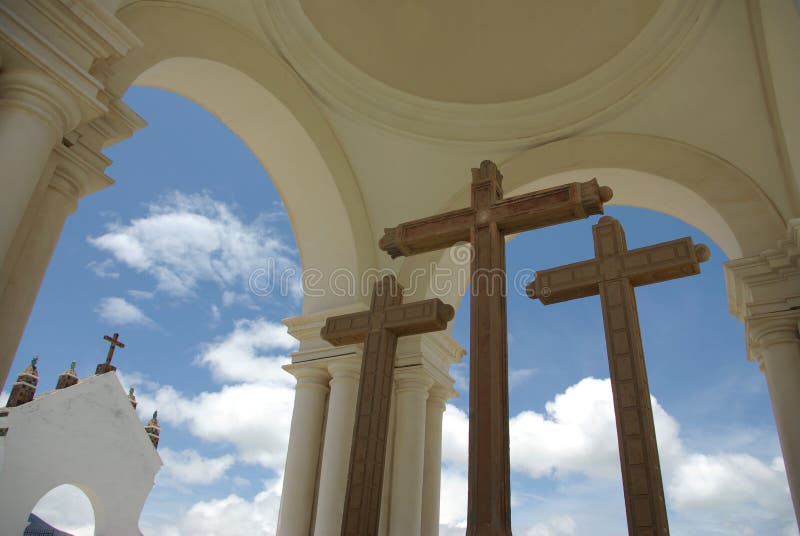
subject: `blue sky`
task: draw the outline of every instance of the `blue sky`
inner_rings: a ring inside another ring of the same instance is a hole
[[[72,359],[80,376],[90,375],[108,348],[101,336],[117,331],[127,346],[114,357],[124,384],[136,387],[141,419],[158,409],[162,427],[160,453],[165,463],[143,513],[141,528],[145,534],[221,534],[234,524],[244,533],[274,533],[293,393],[293,379],[279,368],[295,346],[279,320],[300,313],[300,294],[258,296],[248,291],[248,276],[272,260],[280,267],[300,267],[289,220],[268,175],[246,146],[214,117],[182,97],[155,89],[131,88],[125,99],[150,125],[131,139],[107,150],[116,185],[82,200],[79,211],[69,219],[48,271],[11,372],[12,380],[33,355],[39,355],[40,393],[49,390]],[[699,276],[637,289],[637,296],[672,527],[674,534],[797,535],[765,382],[756,365],[745,359],[743,327],[728,312],[722,270],[725,255],[703,233],[669,216],[635,208],[609,207],[607,212],[622,221],[631,248],[689,235],[711,247],[712,257]],[[516,534],[531,536],[618,535],[626,530],[599,298],[591,298],[545,307],[512,290],[508,300],[513,522]],[[463,534],[466,504],[467,360],[451,369],[461,396],[449,403],[444,419],[442,534]],[[508,273],[549,268],[593,256],[591,219],[524,234],[512,240],[507,247]],[[89,530],[91,515],[69,491],[48,495],[36,509],[45,519],[79,533]],[[468,308],[466,300],[454,320],[454,337],[468,349]]]

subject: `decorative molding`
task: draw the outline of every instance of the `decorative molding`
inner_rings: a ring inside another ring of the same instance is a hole
[[[0,47],[6,67],[27,66],[32,67],[50,77],[74,98],[81,112],[81,119],[90,120],[107,112],[109,99],[103,90],[103,84],[94,74],[103,78],[109,63],[115,62],[143,44],[127,27],[95,0],[26,0],[7,5],[0,3]]]
[[[0,107],[22,108],[41,119],[52,128],[54,132],[59,138],[64,134],[77,126],[81,118],[81,111],[68,91],[46,74],[33,69],[13,68],[0,73]]]
[[[39,70],[50,76],[73,95],[85,115],[94,116],[107,112],[107,107],[96,97],[103,85],[71,58],[0,2],[0,49],[4,57],[4,64],[10,64],[6,48],[24,60],[16,63],[29,63]]]
[[[428,140],[453,140],[457,143],[493,142],[500,147],[520,147],[565,136],[596,122],[614,111],[665,70],[683,49],[691,45],[715,10],[717,2],[701,0],[666,0],[648,24],[628,46],[606,63],[582,78],[557,90],[528,99],[496,104],[465,104],[441,102],[416,96],[394,88],[371,77],[347,61],[325,41],[303,11],[299,0],[253,0],[256,13],[265,32],[284,56],[320,97],[336,111],[354,120],[365,120],[388,129]]]
[[[728,261],[724,267],[730,312],[745,324],[748,360],[761,362],[763,348],[773,344],[798,340],[798,321],[800,317],[800,219],[793,219],[788,222],[787,239],[780,241],[776,249],[767,250],[756,256]]]
[[[787,239],[780,241],[776,249],[767,250],[756,256],[728,261],[724,267],[730,312],[742,321],[765,314],[800,308],[800,218],[788,221]]]

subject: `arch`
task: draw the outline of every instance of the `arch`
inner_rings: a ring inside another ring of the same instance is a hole
[[[192,100],[216,116],[244,141],[267,170],[284,202],[294,231],[304,269],[314,268],[324,273],[343,268],[358,273],[374,264],[374,250],[369,222],[358,186],[349,163],[335,135],[304,84],[267,44],[249,35],[218,17],[191,7],[147,1],[125,6],[117,15],[145,44],[116,65],[107,86],[120,96],[132,83],[169,90]],[[353,298],[327,295],[304,299],[303,310],[307,313],[341,305]]]
[[[79,532],[79,534],[93,534],[95,523],[94,505],[91,496],[78,486],[67,483],[52,488],[43,495],[32,509],[32,513],[36,515],[48,523],[67,532]],[[54,521],[56,515],[60,522]]]
[[[615,193],[610,204],[636,206],[668,214],[696,227],[712,238],[731,259],[754,255],[771,248],[785,235],[785,223],[775,207],[750,177],[728,162],[699,148],[668,139],[636,134],[597,134],[564,139],[529,150],[512,158],[499,166],[504,176],[503,183],[505,196],[509,197],[563,183],[597,178],[601,184],[611,186]],[[421,283],[430,281],[432,266],[440,273],[457,273],[461,281],[466,266],[459,263],[460,255],[445,251],[405,259],[399,280],[407,285],[416,278],[420,297],[434,297],[429,285]],[[469,191],[465,187],[443,210],[459,208],[469,204]],[[454,284],[452,290],[441,298],[457,307],[460,300]]]

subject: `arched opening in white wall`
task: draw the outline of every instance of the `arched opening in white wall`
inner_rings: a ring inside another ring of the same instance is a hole
[[[94,536],[95,519],[94,512],[90,499],[80,488],[70,484],[63,484],[48,491],[36,504],[32,510],[32,514],[56,529],[78,536]]]

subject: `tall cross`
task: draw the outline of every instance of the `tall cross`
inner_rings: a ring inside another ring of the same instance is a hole
[[[463,241],[470,241],[473,251],[471,266],[471,292],[468,509],[467,536],[511,535],[509,464],[507,351],[505,254],[505,235],[539,228],[579,219],[602,212],[603,203],[612,198],[611,188],[599,186],[596,180],[580,183],[572,183],[504,199],[501,184],[502,176],[493,162],[483,161],[478,169],[472,169],[471,207],[405,223],[385,231],[379,246],[394,258],[443,249]]]
[[[398,337],[443,330],[454,315],[454,308],[438,299],[431,299],[402,305],[402,287],[393,276],[388,276],[375,283],[370,310],[328,318],[320,336],[335,346],[364,342],[354,430],[341,535],[358,536],[378,533],[388,422],[393,384],[396,346]]]
[[[116,370],[116,366],[111,365],[111,363],[116,347],[124,348],[125,344],[118,340],[119,336],[119,333],[114,333],[112,337],[105,335],[104,340],[108,341],[110,345],[105,362],[97,365],[95,374],[101,374]]]
[[[697,274],[701,271],[699,265],[710,257],[709,249],[703,244],[694,245],[690,237],[628,251],[623,227],[616,219],[605,215],[593,228],[595,259],[537,272],[535,280],[527,286],[528,295],[546,305],[599,294],[602,308],[617,429],[620,459],[629,535],[651,534],[665,536],[669,531],[648,383],[634,291],[634,287]]]

